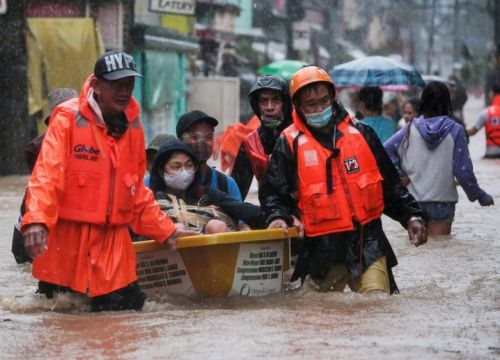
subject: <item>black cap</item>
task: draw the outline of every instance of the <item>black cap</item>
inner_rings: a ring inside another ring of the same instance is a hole
[[[204,121],[215,127],[218,125],[218,121],[214,118],[199,110],[193,110],[182,115],[179,119],[176,129],[176,134],[179,139],[183,133],[192,125],[200,121]]]
[[[107,80],[117,80],[125,77],[136,76],[143,77],[136,71],[136,65],[132,56],[122,51],[115,50],[105,53],[99,57],[95,64],[94,71],[94,75],[99,78],[103,78]]]

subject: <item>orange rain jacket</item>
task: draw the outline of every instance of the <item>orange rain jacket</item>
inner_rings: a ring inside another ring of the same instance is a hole
[[[96,116],[87,101],[91,89],[89,76],[79,98],[64,102],[54,111],[36,164],[28,185],[25,214],[22,223],[21,232],[30,224],[44,224],[48,230],[48,250],[33,260],[33,276],[40,280],[62,286],[93,296],[103,295],[125,287],[136,280],[136,256],[129,232],[129,226],[135,232],[162,243],[176,230],[173,222],[160,210],[151,191],[144,186],[143,179],[146,164],[143,129],[139,117],[139,105],[133,98],[124,112],[129,122],[127,131],[117,140],[107,134],[107,127]]]
[[[266,154],[257,128],[249,134],[244,138],[243,143],[244,149],[252,167],[252,171],[259,183],[264,176],[268,166],[270,155]]]
[[[224,132],[220,135],[221,155],[221,167],[223,171],[229,170],[231,172],[241,144],[246,135],[247,135],[260,126],[260,120],[254,115],[245,126],[242,122],[237,122],[228,126]]]

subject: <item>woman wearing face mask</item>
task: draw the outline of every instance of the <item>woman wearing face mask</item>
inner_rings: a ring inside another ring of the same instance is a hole
[[[198,168],[199,162],[191,148],[177,139],[173,138],[164,143],[160,148],[154,161],[151,173],[150,187],[163,210],[173,217],[191,228],[200,230],[205,233],[209,234],[232,231],[236,229],[234,219],[241,219],[251,226],[257,228],[265,228],[265,223],[259,207],[252,204],[242,203],[232,198],[226,193],[201,184],[201,176]]]

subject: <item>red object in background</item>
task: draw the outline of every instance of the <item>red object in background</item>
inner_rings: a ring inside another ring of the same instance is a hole
[[[70,2],[63,0],[54,0],[49,3],[45,0],[32,0],[27,4],[25,12],[26,17],[81,17],[85,16],[85,6],[80,2]]]
[[[230,173],[233,166],[241,144],[245,136],[260,126],[260,121],[257,116],[254,115],[245,126],[241,121],[228,126],[225,131],[221,134],[220,139],[221,163],[221,168],[225,173],[228,169]]]

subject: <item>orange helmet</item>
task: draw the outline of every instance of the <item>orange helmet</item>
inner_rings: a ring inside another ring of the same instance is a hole
[[[316,66],[305,66],[294,73],[290,82],[290,92],[293,99],[298,90],[304,87],[313,83],[322,82],[326,83],[330,85],[333,91],[333,97],[335,98],[336,93],[334,84],[326,71]]]

